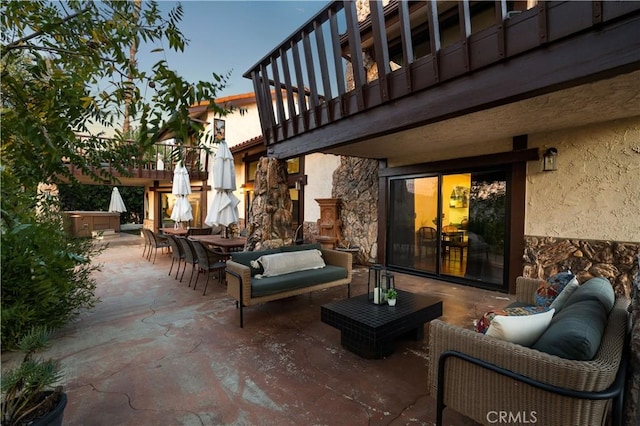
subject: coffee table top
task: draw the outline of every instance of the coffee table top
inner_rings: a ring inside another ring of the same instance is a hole
[[[394,322],[429,307],[436,305],[441,304],[441,299],[432,296],[422,295],[396,289],[398,293],[396,306],[390,306],[387,304],[377,305],[368,301],[368,295],[365,294],[342,300],[331,302],[321,307],[341,316],[343,316],[374,329]]]

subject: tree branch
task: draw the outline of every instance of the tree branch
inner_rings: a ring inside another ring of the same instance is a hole
[[[35,32],[27,36],[12,42],[3,47],[2,58],[9,52],[14,49],[20,48],[23,44],[32,39],[40,36],[46,33],[44,29]],[[88,7],[74,14],[68,16],[53,25],[54,26],[60,26],[69,21],[74,19],[90,10],[92,8]]]

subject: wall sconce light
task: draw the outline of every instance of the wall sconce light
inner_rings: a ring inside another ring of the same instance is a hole
[[[543,155],[543,166],[542,171],[557,171],[557,158],[558,152],[556,148],[552,147],[547,149]]]

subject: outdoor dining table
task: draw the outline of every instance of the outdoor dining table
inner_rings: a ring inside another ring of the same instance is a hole
[[[166,227],[164,228],[159,228],[159,230],[163,232],[161,233],[179,236],[186,236],[188,231],[186,228],[180,228]]]
[[[202,242],[204,244],[211,246],[215,246],[221,248],[223,252],[227,253],[235,249],[242,248],[245,246],[247,239],[246,237],[235,237],[225,238],[220,235],[193,235],[189,238]]]

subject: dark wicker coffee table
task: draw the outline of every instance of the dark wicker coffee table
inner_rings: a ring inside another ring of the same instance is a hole
[[[376,305],[368,301],[368,295],[366,294],[326,304],[321,307],[321,321],[334,327],[341,331],[341,343],[343,347],[365,358],[373,358],[378,359],[390,355],[394,349],[394,340],[400,337],[406,337],[421,341],[424,337],[424,323],[442,316],[442,300],[437,298],[398,290],[398,297],[396,306]]]

